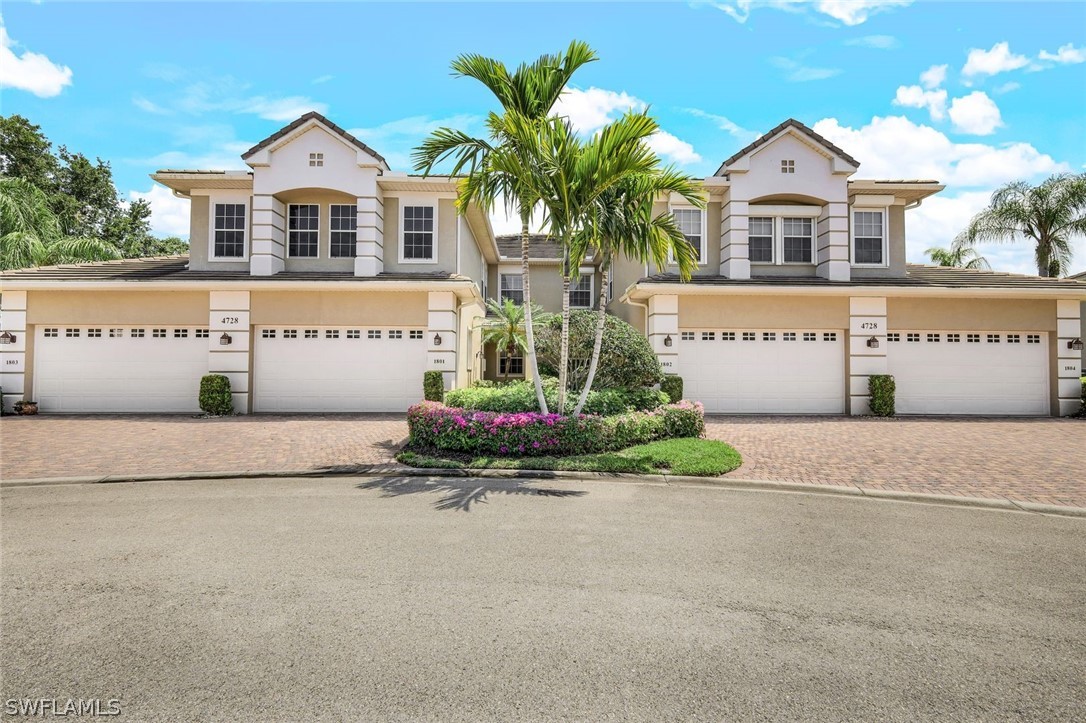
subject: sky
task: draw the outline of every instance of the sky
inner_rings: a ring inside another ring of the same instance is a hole
[[[1086,171],[1086,2],[943,2],[932,0],[743,0],[655,3],[296,3],[23,2],[5,0],[0,21],[0,114],[21,114],[37,124],[55,144],[109,161],[123,196],[150,200],[155,233],[188,237],[188,204],[148,177],[159,168],[246,169],[239,154],[307,111],[318,110],[383,154],[395,171],[410,171],[410,151],[428,132],[443,125],[481,135],[484,114],[495,108],[490,94],[474,81],[451,76],[448,63],[460,53],[480,53],[513,65],[584,39],[601,58],[580,70],[560,103],[560,112],[589,134],[630,108],[648,107],[662,127],[652,144],[663,159],[698,177],[712,175],[723,159],[790,116],[810,126],[862,162],[856,178],[932,178],[947,188],[907,216],[908,260],[921,263],[929,246],[946,246],[999,185],[1015,180],[1038,182],[1055,173]],[[980,248],[995,269],[1035,274],[1031,247],[1024,243]],[[1086,269],[1086,239],[1076,240],[1074,270]],[[505,218],[493,218],[497,233],[519,230]]]

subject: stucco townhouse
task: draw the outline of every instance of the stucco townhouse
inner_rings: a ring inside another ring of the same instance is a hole
[[[198,378],[209,372],[229,375],[237,412],[402,411],[421,397],[423,372],[440,370],[448,388],[523,370],[523,361],[482,348],[479,331],[488,298],[522,298],[519,237],[497,237],[480,208],[456,213],[456,180],[393,171],[381,155],[318,113],[305,114],[242,155],[247,171],[162,170],[152,177],[192,203],[189,256],[15,270],[0,275],[2,318],[0,381],[5,409],[20,399],[35,398],[43,412],[196,412]],[[607,290],[607,309],[645,332],[666,371],[684,376],[687,396],[704,402],[708,412],[865,414],[869,374],[890,373],[897,378],[899,413],[1058,415],[1078,410],[1082,305],[1086,284],[1076,281],[906,264],[906,213],[943,188],[932,180],[860,180],[859,162],[796,120],[788,120],[724,162],[703,184],[706,209],[684,206],[680,199],[660,199],[659,211],[673,213],[699,255],[694,279],[681,283],[675,270],[619,261]],[[533,237],[531,259],[533,298],[554,312],[560,307],[559,248],[544,237]],[[600,291],[598,262],[583,261],[571,301],[591,309]]]

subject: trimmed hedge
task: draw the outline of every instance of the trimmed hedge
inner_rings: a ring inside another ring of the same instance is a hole
[[[660,391],[664,393],[673,401],[681,400],[683,398],[684,386],[682,376],[671,374],[666,374],[660,384]]]
[[[232,396],[229,378],[220,374],[209,374],[202,377],[199,392],[199,408],[208,415],[221,416],[233,414]]]
[[[870,399],[869,404],[871,412],[874,416],[887,417],[895,417],[895,403],[896,385],[893,375],[870,375],[869,380],[869,389]]]
[[[488,382],[478,382],[472,387],[450,390],[444,398],[448,406],[478,411],[513,413],[540,411],[533,383],[529,381],[517,381],[499,385]],[[654,389],[643,388],[639,389],[599,389],[590,392],[582,413],[589,414],[612,415],[630,411],[645,411],[655,409],[671,401],[667,395]],[[543,379],[544,392],[549,410],[557,411],[557,381],[551,378]],[[577,394],[571,394],[567,404],[570,411],[576,406]]]
[[[612,416],[580,415],[576,417],[532,412],[510,414],[466,410],[429,402],[419,403],[408,410],[409,446],[417,450],[433,450],[470,454],[538,456],[543,455],[561,456],[618,450],[662,439],[700,436],[704,431],[704,413],[701,404],[683,401],[646,412],[633,412]]]
[[[424,387],[424,399],[428,401],[442,402],[445,394],[444,381],[442,372],[433,370],[424,372],[423,389]]]

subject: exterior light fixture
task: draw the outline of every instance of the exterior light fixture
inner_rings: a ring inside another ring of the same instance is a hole
[[[867,340],[866,344],[868,348],[875,349],[879,348],[880,344],[879,340],[873,336]]]
[[[3,333],[0,333],[0,344],[4,344],[7,345],[12,344],[16,341],[16,337],[8,331],[4,331]],[[1079,347],[1081,349],[1081,342]]]
[[[1083,342],[1081,338],[1077,338],[1073,340],[1068,342],[1068,348],[1075,351],[1083,351]]]
[[[441,346],[442,344],[442,338],[440,334],[436,332],[433,340],[434,346]]]
[[[668,334],[663,341],[664,346],[666,347],[670,347],[673,345],[673,341],[671,336],[672,335]]]
[[[219,340],[219,344],[224,346],[232,344],[232,338],[229,334],[224,332]]]

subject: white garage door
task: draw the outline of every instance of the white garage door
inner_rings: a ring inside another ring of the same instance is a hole
[[[716,329],[681,331],[679,344],[680,366],[686,398],[702,401],[708,413],[819,413],[842,414],[845,409],[844,332],[801,329],[793,331]]]
[[[257,327],[255,331],[254,369],[254,409],[259,412],[356,412],[403,411],[422,399],[422,380],[426,365],[426,344],[422,329],[397,328],[303,327]]]
[[[34,352],[34,393],[42,411],[75,413],[90,412],[199,412],[198,394],[201,377],[208,372],[208,330],[194,327],[39,327],[36,332]]]
[[[889,373],[896,378],[896,411],[901,414],[956,414],[1045,415],[1049,413],[1048,354],[1047,333],[954,331],[892,331],[888,336],[887,360]]]

